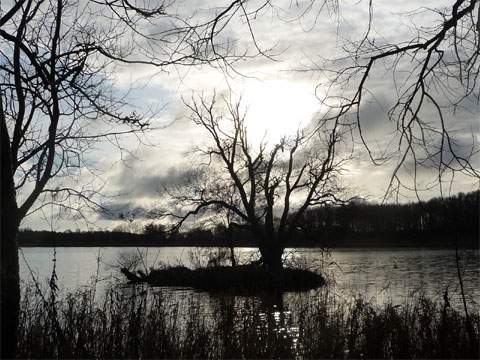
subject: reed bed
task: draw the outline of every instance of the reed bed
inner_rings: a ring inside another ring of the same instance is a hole
[[[46,298],[37,286],[25,286],[23,290],[19,335],[19,358],[132,358],[199,359],[222,358],[462,358],[478,358],[479,322],[478,311],[466,314],[450,307],[447,300],[435,302],[423,296],[416,297],[401,305],[385,304],[377,305],[359,298],[352,300],[341,300],[325,291],[319,296],[299,295],[289,296],[267,293],[257,297],[236,297],[225,294],[210,295],[189,291],[158,289],[143,287],[112,288],[99,297],[94,286],[61,296],[51,291]]]

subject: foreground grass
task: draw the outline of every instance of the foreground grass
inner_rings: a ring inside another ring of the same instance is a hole
[[[313,298],[299,297],[302,301],[285,300],[283,305],[281,295],[258,297],[210,296],[188,292],[161,292],[138,287],[111,290],[99,301],[94,288],[70,294],[60,300],[42,297],[35,287],[27,287],[23,292],[19,337],[19,358],[332,358],[478,358],[479,313],[469,314],[469,322],[463,313],[457,312],[444,303],[436,303],[424,297],[418,297],[401,306],[389,304],[378,306],[360,299],[348,302],[336,299],[327,293]]]

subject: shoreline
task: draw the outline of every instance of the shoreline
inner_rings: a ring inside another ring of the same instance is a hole
[[[457,244],[459,248],[480,249],[480,235],[474,230],[461,232],[452,230],[421,232],[410,231],[388,232],[351,232],[338,230],[327,232],[311,234],[307,237],[294,237],[285,244],[285,248],[325,248],[329,249],[342,248],[348,249],[355,248],[427,248],[454,249]],[[18,246],[23,247],[203,247],[207,248],[212,247],[257,248],[258,244],[247,237],[235,237],[231,239],[217,238],[209,236],[201,237],[187,237],[181,234],[167,238],[163,235],[151,235],[117,232],[73,232],[21,231],[18,237]]]

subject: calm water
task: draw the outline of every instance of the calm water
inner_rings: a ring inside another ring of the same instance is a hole
[[[459,286],[454,251],[442,249],[352,249],[336,250],[327,255],[318,249],[300,249],[289,255],[288,261],[296,262],[312,268],[320,269],[329,279],[328,291],[343,297],[362,296],[378,303],[391,300],[395,303],[400,303],[416,294],[422,293],[441,300],[446,287],[455,305],[460,306]],[[139,255],[145,260],[139,267],[158,266],[162,264],[194,266],[195,263],[206,261],[202,254],[205,250],[179,247],[173,248],[93,247],[56,248],[56,269],[58,276],[60,289],[65,292],[92,284],[93,279],[98,279],[98,287],[102,289],[112,283],[125,281],[118,269],[123,260]],[[53,248],[23,248],[20,254],[21,279],[25,282],[30,282],[33,276],[45,285],[51,275],[53,264]],[[460,253],[465,292],[472,305],[477,306],[480,299],[480,255],[478,250],[467,250]],[[240,260],[246,260],[255,255],[255,249],[237,249]]]

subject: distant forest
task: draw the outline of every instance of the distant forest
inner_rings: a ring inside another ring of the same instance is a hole
[[[326,206],[310,209],[305,215],[302,225],[289,241],[288,246],[295,247],[400,247],[404,246],[437,247],[451,247],[457,244],[461,247],[479,248],[480,190],[445,198],[435,198],[425,202],[380,205],[363,202],[353,202],[344,206]],[[245,230],[233,226],[229,228],[223,225],[208,229],[196,228],[182,232],[170,233],[164,225],[151,223],[145,226],[141,234],[116,231],[76,232],[57,232],[22,230],[19,235],[19,246],[205,246],[255,246],[252,236]]]
[[[458,244],[478,248],[479,242],[480,191],[465,193],[460,193],[456,196],[445,198],[434,198],[426,202],[420,202],[404,204],[386,204],[382,205],[363,203],[351,203],[345,206],[336,207],[330,206],[312,209],[306,213],[304,231],[306,238],[313,242],[323,239],[330,245],[334,245],[335,241],[343,243],[348,242],[350,238],[362,240],[363,243],[369,239],[374,243],[387,246],[391,241],[397,245],[424,245],[428,246]],[[327,235],[338,234],[339,238]]]

